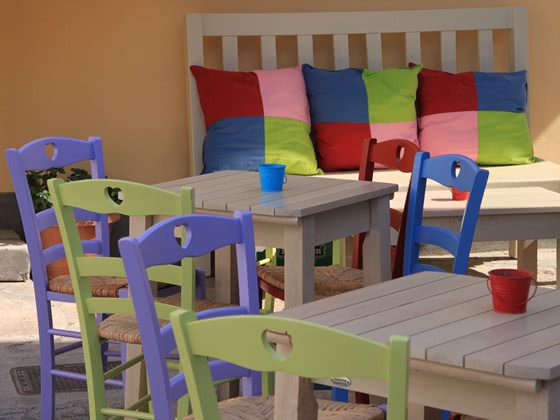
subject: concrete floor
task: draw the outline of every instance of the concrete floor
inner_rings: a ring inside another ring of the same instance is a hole
[[[30,280],[25,282],[0,282],[0,311],[2,318],[0,326],[0,420],[24,420],[40,418],[39,396],[23,396],[18,394],[9,374],[10,367],[39,364],[36,316],[32,284]],[[515,267],[516,261],[507,257],[505,243],[475,244],[471,268],[480,274],[497,267],[503,268]],[[87,410],[87,394],[83,392],[67,392],[57,394],[57,419],[88,419]],[[556,274],[556,254],[553,241],[543,241],[539,248],[539,270],[538,277],[540,282],[554,282]],[[60,304],[55,305],[54,317],[58,327],[78,328],[77,318],[72,304]],[[63,355],[56,360],[61,363],[68,363],[80,361],[80,353],[73,356]],[[111,390],[111,400],[120,401],[121,390]]]

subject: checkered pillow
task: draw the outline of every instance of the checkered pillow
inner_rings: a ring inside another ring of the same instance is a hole
[[[207,131],[203,147],[204,173],[225,170],[244,170],[257,171],[260,163],[283,163],[287,165],[286,172],[290,174],[312,175],[323,173],[318,169],[313,145],[310,136],[310,121],[307,101],[301,67],[243,72],[216,70],[192,65],[190,69],[196,80]]]
[[[527,100],[527,86],[526,71],[504,73],[494,72],[467,72],[455,74],[423,68],[419,75],[418,105],[419,127],[419,138],[421,150],[430,152],[432,156],[450,153],[464,154],[482,165],[524,164],[534,162],[533,149],[525,112]]]

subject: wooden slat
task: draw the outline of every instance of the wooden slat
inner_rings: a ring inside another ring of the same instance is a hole
[[[193,175],[201,173],[203,168],[202,157],[203,141],[206,131],[203,113],[200,104],[196,81],[192,76],[188,67],[189,64],[193,64],[204,65],[203,30],[203,15],[197,14],[187,14],[186,19],[186,26],[189,36],[187,36],[187,52],[189,57],[186,69],[188,80],[189,113],[188,118],[188,122],[190,129],[190,174]]]
[[[413,358],[436,363],[435,367],[448,366],[466,367],[469,371],[501,376],[508,375],[518,378],[548,380],[560,377],[560,290],[539,287],[537,296],[529,303],[527,312],[522,314],[502,314],[494,312],[485,279],[442,273],[422,273],[422,277],[409,276],[284,311],[276,316],[303,319],[387,343],[390,335],[401,334],[411,336],[411,353]]]
[[[511,360],[532,354],[546,349],[552,346],[560,345],[560,325],[558,325],[558,318],[556,318],[556,325],[537,331],[497,345],[487,349],[471,354],[465,356],[465,367],[471,369],[499,374],[504,374],[505,361]],[[517,331],[520,327],[520,323],[514,323],[511,328]],[[530,376],[534,376],[534,371]]]
[[[298,35],[297,38],[298,60],[298,64],[303,64],[307,63],[308,64],[313,65],[314,61],[313,46],[313,39],[311,35]]]
[[[366,44],[368,64],[368,68],[374,70],[379,71],[383,70],[382,44],[381,35],[380,33],[368,33],[366,36]]]
[[[439,327],[423,331],[419,331],[412,334],[414,343],[412,350],[412,357],[424,358],[428,357],[427,352],[429,348],[431,351],[430,357],[438,357],[440,361],[442,356],[434,355],[441,350],[437,346],[462,338],[486,329],[503,325],[509,323],[513,319],[524,318],[526,314],[513,315],[509,316],[497,314],[493,311],[489,311],[467,318],[448,323]],[[539,289],[539,295],[531,303],[531,311],[538,312],[553,308],[557,305],[556,296],[545,296],[553,289]],[[453,359],[452,364],[462,365],[462,356]],[[537,314],[533,319],[539,324],[540,318]]]
[[[276,39],[276,37],[272,36],[261,36],[261,51],[262,65],[262,69],[267,70],[277,69]]]
[[[355,183],[346,185],[342,184],[323,188],[319,187],[314,191],[308,193],[304,196],[299,196],[271,202],[264,203],[263,205],[252,207],[252,211],[258,214],[262,212],[268,213],[271,206],[276,208],[274,213],[276,216],[299,217],[303,217],[308,215],[326,211],[331,209],[363,201],[368,197],[372,199],[378,196],[384,195],[396,190],[396,186],[388,184],[370,183],[365,182],[363,183]],[[336,200],[332,199],[336,196]]]
[[[493,313],[493,316],[473,319],[473,327],[468,326],[466,331],[459,337],[439,345],[434,345],[428,349],[428,359],[437,362],[460,366],[464,366],[464,357],[477,352],[526,335],[531,332],[559,324],[558,319],[552,323],[546,320],[558,304],[558,293],[548,293],[534,299],[529,307],[530,313],[518,315],[500,314]],[[546,309],[542,312],[534,306],[540,300]],[[457,328],[465,325],[462,323],[458,323]],[[523,322],[514,322],[521,319]],[[533,311],[539,311],[536,315]]]
[[[223,64],[224,70],[235,71],[239,71],[238,52],[238,38],[235,36],[225,36],[222,38],[223,54]]]
[[[337,34],[333,35],[334,56],[335,68],[336,70],[348,68],[349,66],[349,52],[348,35]]]
[[[441,58],[442,70],[447,72],[456,73],[456,31],[442,31],[441,34]]]
[[[334,310],[343,310],[348,307],[354,307],[359,304],[368,302],[374,299],[396,293],[407,289],[437,282],[454,275],[447,273],[433,273],[423,272],[408,276],[405,281],[389,281],[381,283],[373,287],[368,287],[312,302],[302,306],[291,308],[287,311],[276,312],[274,316],[287,317],[309,320],[313,317],[318,317],[323,314],[330,314]]]
[[[560,366],[557,365],[557,361],[560,360],[560,345],[555,345],[526,356],[510,361],[505,364],[504,374],[510,376],[525,378],[530,378],[537,377],[543,379],[552,379],[560,376]]]
[[[493,34],[492,30],[480,30],[478,34],[479,65],[480,71],[486,72],[490,72],[494,70],[493,43]]]
[[[227,35],[244,36],[315,34],[332,34],[334,27],[336,33],[350,34],[355,33],[370,33],[372,28],[381,33],[418,32],[453,30],[508,29],[512,26],[514,8],[478,8],[466,9],[446,9],[391,11],[357,12],[322,12],[300,13],[213,13],[204,15],[204,36],[218,36]]]
[[[406,51],[407,63],[410,62],[418,64],[422,62],[421,53],[421,47],[420,32],[407,32],[405,38],[406,44]]]
[[[356,313],[364,314],[366,319],[378,315],[381,323],[385,322],[396,323],[400,321],[383,316],[387,313],[404,305],[414,305],[422,301],[431,297],[444,295],[454,291],[465,292],[475,284],[472,279],[467,277],[462,278],[454,278],[453,281],[448,281],[449,277],[449,273],[445,273],[439,281],[416,285],[402,289],[389,289],[392,293],[381,295],[359,304],[355,304],[351,307],[347,306],[340,308],[338,304],[327,314],[307,318],[308,321],[315,322],[331,326],[336,326],[345,330],[355,322],[361,323],[361,319],[356,320]],[[372,331],[383,326],[376,326],[367,331]],[[432,312],[430,308],[428,312]]]
[[[488,295],[485,284],[479,283],[440,294],[409,303],[404,306],[400,305],[385,311],[381,314],[362,317],[356,320],[338,324],[337,327],[349,332],[360,335],[370,331],[410,319],[422,316],[433,312],[452,307],[468,300],[473,300]],[[427,329],[432,327],[432,325],[426,325]],[[395,298],[395,304],[399,301]]]

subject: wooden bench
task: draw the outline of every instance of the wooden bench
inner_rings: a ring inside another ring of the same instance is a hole
[[[205,131],[204,120],[197,93],[196,82],[188,69],[192,64],[228,70],[272,69],[306,63],[336,69],[341,69],[358,65],[376,70],[397,66],[406,66],[408,62],[431,62],[429,66],[456,73],[464,55],[471,58],[473,44],[463,41],[475,32],[478,67],[465,70],[496,71],[529,70],[528,37],[528,7],[504,7],[499,8],[447,9],[435,10],[299,13],[186,14],[187,52],[187,72],[189,96],[189,119],[191,150],[191,167],[195,175],[203,169],[202,154]],[[560,165],[543,160],[532,164],[524,165],[488,167],[490,173],[487,194],[492,195],[491,190],[497,188],[538,187],[560,193]],[[398,183],[400,191],[405,191],[409,176],[389,170],[377,170],[375,180]],[[521,250],[532,250],[525,260],[536,259],[536,242],[532,244],[525,241],[517,247]],[[357,171],[327,173],[321,176],[352,179],[357,179]],[[438,188],[431,184],[430,189]]]

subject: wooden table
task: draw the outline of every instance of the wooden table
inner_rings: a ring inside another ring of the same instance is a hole
[[[386,282],[279,312],[277,316],[311,321],[384,342],[392,335],[398,334],[411,336],[410,389],[409,400],[414,409],[421,405],[449,409],[484,418],[511,420],[560,420],[560,291],[541,287],[533,300],[529,302],[526,313],[514,315],[494,312],[485,279],[451,274],[425,272]],[[293,411],[300,381],[287,375],[277,375],[276,407]],[[384,384],[352,378],[349,389],[382,396],[386,395]],[[423,410],[411,409],[409,419],[423,419]],[[330,384],[327,379],[319,383]],[[348,354],[348,364],[353,361]]]
[[[560,287],[560,215],[560,194],[543,188],[535,187],[486,188],[475,233],[474,241],[518,241],[517,251],[518,268],[524,268],[537,274],[537,239],[555,239],[557,254],[557,287]],[[427,190],[424,208],[424,217],[429,219],[429,224],[445,227],[456,231],[460,228],[465,201],[451,201],[451,193],[447,190]],[[405,192],[395,193],[394,199],[390,202],[392,207],[399,209],[404,208]]]
[[[261,192],[257,172],[224,171],[161,183],[156,186],[172,191],[179,191],[180,187],[186,185],[194,187],[196,213],[231,214],[236,210],[250,210],[253,215],[256,244],[260,246],[283,248],[285,252],[285,302],[288,307],[295,306],[314,299],[314,246],[365,231],[369,232],[363,251],[369,256],[364,263],[364,278],[367,285],[390,279],[390,246],[389,202],[398,187],[394,184],[360,181],[353,181],[289,175],[282,192]],[[215,274],[217,300],[233,302],[237,293],[235,275],[231,269],[233,256],[227,248],[216,253],[216,269]],[[133,217],[130,223],[131,234],[137,235],[159,219]]]

